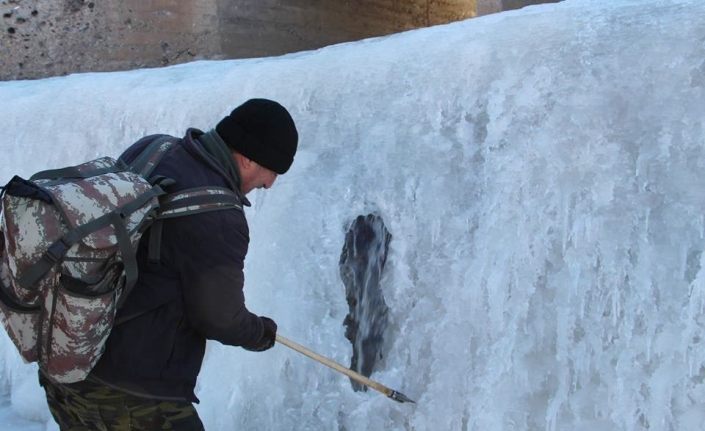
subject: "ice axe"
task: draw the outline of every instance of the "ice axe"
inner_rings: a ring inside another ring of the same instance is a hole
[[[398,402],[403,403],[407,402],[412,403],[416,403],[400,392],[393,390],[356,372],[347,368],[300,345],[278,334],[276,334],[276,341],[302,354],[347,376],[352,379],[377,391]]]

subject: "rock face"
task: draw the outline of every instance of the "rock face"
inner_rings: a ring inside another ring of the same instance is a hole
[[[556,3],[563,0],[476,0],[476,15],[483,15],[521,8],[526,6],[547,3]]]
[[[266,1],[219,1],[219,7],[221,44],[224,53],[229,57],[260,56],[265,52],[270,55],[315,48],[336,43],[393,33],[410,29],[460,20],[475,16],[475,0],[413,0],[299,1],[270,0]]]
[[[172,64],[200,58],[213,58],[219,55],[217,4],[215,0],[178,1],[172,0],[126,0],[111,2],[76,0],[0,0],[0,11],[3,15],[2,52],[0,59],[0,79],[38,78],[75,72],[119,70]]]
[[[0,80],[41,78],[75,72],[120,70],[168,65],[199,59],[215,59],[269,56],[316,48],[336,43],[392,33],[420,27],[446,23],[542,1],[513,0],[364,0],[337,2],[318,0],[125,0],[110,2],[90,0],[0,0],[2,27],[0,34]]]

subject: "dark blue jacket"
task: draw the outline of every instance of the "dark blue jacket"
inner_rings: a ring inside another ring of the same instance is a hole
[[[139,273],[138,282],[116,317],[139,315],[114,327],[106,345],[106,351],[92,372],[93,378],[133,394],[152,398],[198,402],[193,391],[205,351],[206,338],[229,345],[251,347],[257,345],[264,331],[261,319],[246,308],[243,290],[243,268],[249,240],[249,232],[244,213],[236,209],[229,209],[164,220],[159,264],[150,264],[147,258],[149,230],[142,237],[137,254]],[[166,188],[169,193],[205,186],[229,187],[227,178],[209,158],[196,150],[198,130],[189,129],[185,137],[164,158],[153,174],[175,179],[175,184]],[[121,156],[129,163],[155,136],[149,136],[137,142]]]

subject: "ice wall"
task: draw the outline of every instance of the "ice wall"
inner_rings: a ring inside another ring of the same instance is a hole
[[[383,284],[390,319],[385,358],[373,377],[419,401],[415,406],[397,404],[372,392],[355,393],[346,379],[281,346],[261,355],[212,344],[199,380],[200,412],[208,429],[317,430],[490,430],[701,429],[705,419],[705,274],[703,267],[705,192],[702,171],[705,166],[705,3],[698,0],[571,0],[454,24],[273,59],[199,63],[158,70],[80,75],[42,81],[0,83],[1,177],[74,163],[103,154],[115,154],[144,133],[182,133],[187,126],[208,128],[237,104],[251,97],[271,97],[289,107],[300,129],[301,145],[293,168],[271,191],[254,193],[249,214],[252,242],[246,265],[248,307],[276,319],[284,335],[344,364],[352,355],[341,323],[348,309],[337,267],[346,227],[355,216],[372,210],[382,215],[393,237]],[[26,417],[46,420],[40,392],[33,389],[33,368],[21,365],[3,336],[0,386],[13,394],[13,408]]]

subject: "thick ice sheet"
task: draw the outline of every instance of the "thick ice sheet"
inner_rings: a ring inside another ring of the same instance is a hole
[[[271,97],[288,106],[299,127],[301,142],[294,166],[269,192],[254,192],[249,216],[252,242],[246,265],[248,307],[276,319],[282,334],[344,364],[352,353],[341,323],[348,309],[337,266],[346,228],[353,217],[373,210],[381,214],[393,237],[383,283],[390,321],[385,359],[373,377],[419,401],[415,406],[397,404],[372,392],[354,393],[347,379],[281,346],[261,355],[210,343],[199,383],[200,413],[209,430],[438,430],[589,430],[702,429],[705,422],[705,274],[703,267],[705,190],[702,185],[705,165],[705,3],[698,0],[570,0],[448,25],[271,59],[196,63],[163,69],[72,76],[41,81],[0,83],[1,178],[74,163],[105,154],[116,154],[145,133],[181,134],[188,125],[207,129],[237,104],[251,97]],[[22,365],[5,335],[0,336],[0,386],[12,394],[12,413],[42,424],[49,418],[31,366]]]

